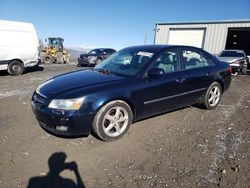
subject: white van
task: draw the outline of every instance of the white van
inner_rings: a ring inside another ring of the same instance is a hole
[[[35,28],[31,23],[18,22],[14,21],[10,21],[0,20],[0,70],[6,70],[12,75],[17,75],[22,74],[26,66],[27,67],[36,66],[38,63],[38,51],[39,43]]]

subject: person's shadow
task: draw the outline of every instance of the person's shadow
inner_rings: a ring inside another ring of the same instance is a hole
[[[78,169],[76,162],[65,163],[66,155],[64,152],[59,152],[51,155],[49,159],[48,158],[49,171],[46,176],[42,176],[34,177],[30,178],[27,188],[83,188],[85,187],[80,175]],[[70,179],[64,178],[60,176],[60,173],[67,169],[73,171],[74,171],[76,177],[77,183]]]

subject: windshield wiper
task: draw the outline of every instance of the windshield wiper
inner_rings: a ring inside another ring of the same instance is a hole
[[[102,74],[107,74],[107,75],[111,74],[111,71],[106,69],[96,69],[96,71]]]

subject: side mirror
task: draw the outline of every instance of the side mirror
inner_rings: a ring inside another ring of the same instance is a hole
[[[165,73],[163,69],[159,68],[151,68],[148,72],[148,76],[151,78],[158,79],[162,77]]]

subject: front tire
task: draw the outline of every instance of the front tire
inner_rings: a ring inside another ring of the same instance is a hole
[[[211,110],[209,109],[213,109],[217,107],[220,101],[222,93],[222,90],[220,84],[218,82],[214,82],[214,83],[210,85],[210,86],[207,90],[205,96],[203,98],[202,104],[205,108]]]
[[[247,73],[247,65],[243,65],[242,68],[241,73],[242,75],[246,75]]]
[[[13,61],[11,61],[8,66],[8,73],[14,76],[16,75],[20,75],[22,74],[24,70],[24,66],[22,62],[15,60]]]
[[[132,123],[133,115],[132,111],[129,105],[123,101],[119,100],[115,100],[108,103],[101,108],[97,113],[94,119],[92,126],[93,130],[97,136],[103,140],[104,141],[112,141],[116,140],[120,138],[127,132],[129,128],[131,123]]]
[[[46,56],[44,59],[44,63],[47,64],[51,64],[55,62],[55,59],[50,56]]]
[[[97,58],[96,61],[95,66],[100,64],[102,61],[102,59],[101,58]]]

